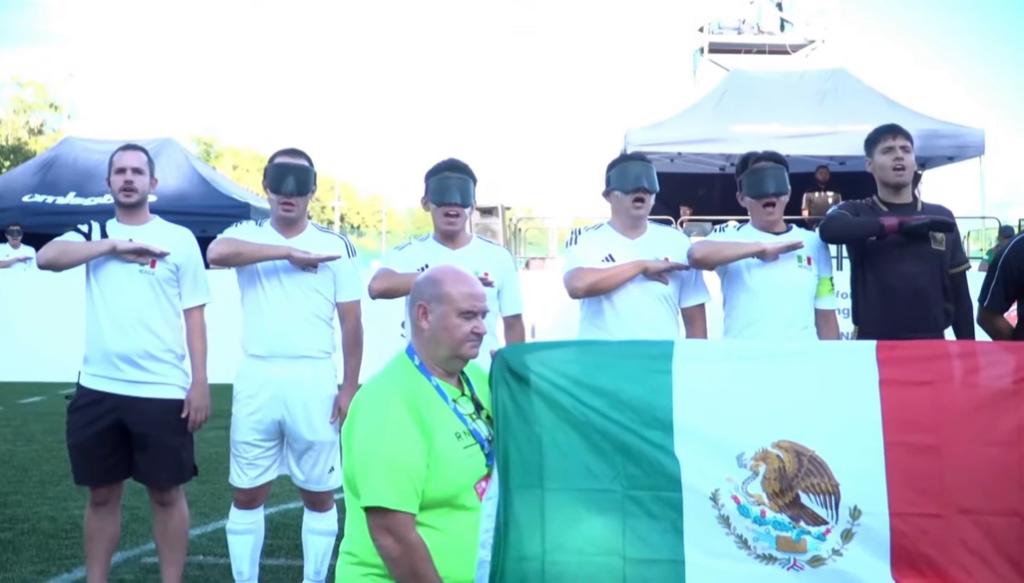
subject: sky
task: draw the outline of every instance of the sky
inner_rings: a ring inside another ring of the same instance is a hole
[[[537,214],[593,216],[607,213],[600,195],[605,164],[621,150],[625,131],[666,119],[701,96],[691,71],[696,26],[715,4],[701,0],[666,1],[462,0],[350,2],[243,0],[90,0],[0,0],[0,75],[46,82],[70,109],[69,135],[118,139],[212,136],[224,143],[268,152],[290,145],[308,150],[322,171],[352,183],[364,194],[379,194],[399,204],[413,204],[422,192],[422,174],[436,161],[453,155],[470,163],[478,175],[480,201],[532,208]],[[926,196],[948,205],[958,214],[990,213],[1005,219],[1024,216],[1024,188],[1015,173],[1015,155],[1024,151],[1024,119],[1019,102],[1024,92],[1024,69],[1008,65],[1024,55],[1024,37],[1014,29],[1024,18],[1021,0],[903,0],[821,0],[829,24],[826,57],[906,106],[945,120],[985,129],[987,150],[983,168],[975,160],[928,172]]]

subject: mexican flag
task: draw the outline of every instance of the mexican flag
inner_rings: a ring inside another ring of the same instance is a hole
[[[904,342],[770,342],[754,341],[592,342],[522,344],[498,352],[492,371],[499,484],[491,501],[493,551],[482,556],[481,578],[504,582],[863,581],[960,581],[973,583],[1024,581],[1024,343],[922,341]]]

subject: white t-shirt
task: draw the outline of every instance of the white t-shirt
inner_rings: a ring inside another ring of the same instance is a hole
[[[5,242],[0,245],[0,261],[7,260],[18,257],[31,257],[29,261],[16,262],[6,269],[24,271],[35,268],[35,264],[36,250],[32,247],[22,243],[16,250]]]
[[[189,230],[154,216],[144,225],[125,225],[112,218],[105,223],[108,237],[154,245],[168,252],[167,257],[151,259],[146,266],[126,261],[114,255],[103,256],[86,263],[86,334],[85,353],[80,379],[81,384],[95,390],[140,397],[183,399],[192,380],[187,364],[182,311],[209,303],[210,294],[202,256],[196,239]],[[63,235],[57,240],[75,241],[97,240],[102,237],[101,224],[93,221]]]
[[[515,260],[506,248],[476,234],[467,245],[453,250],[439,243],[430,233],[413,239],[397,247],[385,258],[384,266],[399,273],[422,272],[433,266],[452,265],[478,277],[486,275],[494,282],[493,286],[485,288],[487,298],[488,314],[485,321],[487,333],[481,346],[480,355],[477,360],[486,368],[490,362],[490,351],[498,349],[503,345],[498,336],[498,318],[522,314],[522,296]]]
[[[803,241],[804,248],[781,255],[776,261],[766,262],[756,258],[748,258],[718,267],[716,271],[721,279],[724,308],[724,338],[788,339],[799,338],[816,339],[815,309],[836,309],[837,301],[831,285],[832,271],[831,258],[827,247],[816,233],[792,225],[786,233],[774,234],[761,231],[747,223],[737,226],[721,226],[708,236],[707,241],[750,242],[776,242]]]
[[[680,336],[680,309],[706,303],[709,296],[699,269],[670,272],[668,285],[638,275],[617,289],[605,294],[580,300],[580,316],[579,339],[631,340],[636,339],[659,340],[674,340]],[[566,244],[565,272],[578,268],[602,268],[638,260],[666,259],[686,264],[690,242],[687,236],[677,229],[649,221],[646,232],[636,239],[629,239],[618,232],[608,222],[573,230]]]
[[[218,238],[231,238],[258,244],[290,246],[310,253],[340,255],[339,259],[321,264],[315,271],[304,271],[285,260],[266,261],[236,268],[241,297],[243,317],[243,350],[249,356],[284,358],[294,357],[319,358],[333,357],[336,353],[335,326],[337,319],[337,303],[360,301],[364,285],[358,269],[356,248],[346,236],[311,222],[301,234],[289,239],[275,230],[269,220],[238,222],[220,234]]]

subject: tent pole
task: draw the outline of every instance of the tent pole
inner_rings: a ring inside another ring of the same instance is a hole
[[[382,204],[381,213],[381,252],[382,256],[386,253],[387,249],[387,209],[386,205]]]
[[[341,218],[340,208],[341,208],[338,182],[336,182],[333,189],[334,193],[333,210],[334,225],[333,226],[335,231],[340,232],[341,230],[341,226],[340,222]]]
[[[978,157],[979,163],[979,193],[980,215],[985,216],[987,215],[984,170],[984,155]]]

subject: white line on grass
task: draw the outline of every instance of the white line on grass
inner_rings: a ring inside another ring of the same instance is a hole
[[[115,553],[110,564],[114,566],[131,559],[155,551],[155,542],[150,542],[133,548]],[[222,529],[226,524],[227,520],[223,519],[190,529],[189,534],[189,540]],[[79,567],[52,578],[47,583],[67,583],[77,581],[85,577],[86,571],[84,566]],[[302,507],[302,501],[294,501],[265,509],[265,516],[288,510]],[[345,496],[342,492],[333,497],[337,501]]]
[[[189,556],[187,560],[189,564],[220,565],[226,565],[230,564],[230,558],[226,557],[198,555],[196,556]],[[260,564],[264,566],[302,566],[304,562],[300,559],[272,558],[262,558]],[[159,560],[157,556],[146,556],[140,562],[147,564],[158,564]]]
[[[74,393],[77,389],[77,387],[73,386],[69,388],[58,392],[60,393],[58,394],[67,394]]]
[[[46,399],[45,398],[44,396],[38,396],[36,397],[32,397],[24,399],[17,401],[18,404],[24,404],[36,402]]]

